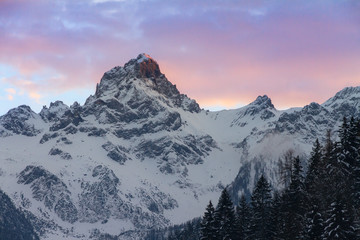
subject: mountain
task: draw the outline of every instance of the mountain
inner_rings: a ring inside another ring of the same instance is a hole
[[[11,110],[0,118],[0,187],[25,214],[42,239],[141,239],[150,230],[184,222],[202,214],[209,200],[216,202],[222,189],[229,185],[234,201],[242,193],[248,193],[261,173],[266,173],[274,188],[281,187],[278,178],[278,160],[289,150],[305,159],[315,139],[324,136],[327,129],[337,129],[343,116],[360,116],[360,87],[344,89],[323,104],[312,103],[302,108],[278,111],[266,95],[257,97],[255,101],[240,109],[211,112],[201,109],[196,101],[179,92],[160,70],[156,61],[146,54],[142,54],[131,60],[122,67],[115,67],[104,74],[93,95],[82,105],[76,102],[70,107],[59,100],[42,109],[40,113],[33,112],[30,107],[23,105]]]

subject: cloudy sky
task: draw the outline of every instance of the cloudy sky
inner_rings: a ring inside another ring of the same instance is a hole
[[[123,64],[140,53],[148,53],[159,63],[161,70],[180,91],[197,100],[202,107],[213,109],[239,107],[252,101],[259,95],[267,94],[278,109],[305,105],[313,101],[321,103],[346,86],[360,86],[360,1],[332,0],[305,1],[301,0],[284,1],[280,0],[208,0],[204,1],[182,0],[124,0],[118,1],[96,0],[0,0],[0,114],[23,103],[29,105],[38,113],[42,106],[59,99],[70,105],[75,101],[83,104],[86,98],[95,91],[95,86],[105,71]]]

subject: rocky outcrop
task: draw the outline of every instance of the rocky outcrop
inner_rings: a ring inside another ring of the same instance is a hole
[[[141,229],[145,229],[162,226],[166,226],[168,222],[159,212],[154,209],[170,208],[176,206],[176,200],[169,200],[168,204],[164,201],[168,199],[165,194],[160,195],[160,203],[151,199],[158,199],[150,195],[144,195],[149,194],[147,190],[139,193],[141,199],[148,198],[146,203],[151,200],[153,202],[148,204],[148,211],[144,211],[141,207],[132,204],[129,200],[134,197],[130,195],[125,199],[121,197],[118,188],[121,183],[112,170],[104,166],[100,165],[94,168],[92,174],[93,181],[85,183],[81,186],[83,190],[80,196],[80,221],[93,223],[96,222],[106,223],[110,218],[130,220],[133,225]]]
[[[3,128],[11,133],[21,135],[32,137],[38,135],[42,130],[34,124],[39,123],[39,117],[30,107],[25,105],[22,105],[18,107],[10,110],[4,115],[0,117],[0,124]],[[0,134],[6,137],[5,133],[1,134],[1,128],[0,130]],[[7,134],[10,135],[12,134]]]
[[[77,209],[73,203],[71,198],[71,194],[67,187],[57,176],[53,174],[41,167],[37,166],[33,166],[29,165],[19,174],[18,181],[19,184],[30,185],[31,191],[32,189],[33,198],[44,203],[45,207],[54,212],[64,221],[72,223],[76,222],[78,219],[78,213]]]

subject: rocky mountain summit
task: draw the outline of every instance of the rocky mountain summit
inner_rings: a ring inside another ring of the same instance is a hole
[[[323,104],[312,103],[302,108],[278,111],[266,95],[257,97],[255,101],[239,109],[214,112],[202,110],[196,102],[180,92],[164,75],[156,61],[146,54],[142,54],[131,60],[122,67],[115,67],[104,74],[93,95],[82,105],[76,102],[69,107],[59,100],[44,108],[37,114],[24,104],[0,117],[0,187],[12,200],[28,219],[41,239],[141,239],[149,230],[183,222],[200,216],[209,200],[216,202],[222,189],[229,185],[235,201],[241,193],[249,193],[261,172],[265,173],[274,187],[280,187],[277,170],[279,160],[289,149],[304,159],[316,138],[321,138],[328,129],[336,129],[344,116],[360,117],[360,87],[345,88]]]

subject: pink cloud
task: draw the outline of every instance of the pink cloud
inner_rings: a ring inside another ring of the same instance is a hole
[[[360,84],[360,52],[359,9],[359,4],[341,3],[334,1],[318,3],[295,1],[290,4],[279,1],[228,1],[214,1],[210,4],[206,1],[157,1],[143,2],[133,1],[90,3],[86,1],[65,1],[59,2],[37,1],[0,1],[0,20],[5,23],[0,27],[0,64],[10,65],[18,71],[18,75],[8,79],[7,83],[27,93],[29,97],[39,100],[49,94],[60,94],[69,90],[84,88],[94,88],[104,72],[117,65],[121,65],[141,52],[147,52],[159,62],[162,71],[183,92],[196,99],[203,105],[221,104],[229,107],[249,103],[259,95],[266,94],[270,96],[277,107],[282,108],[293,105],[298,106],[314,101],[322,102],[343,87]]]

